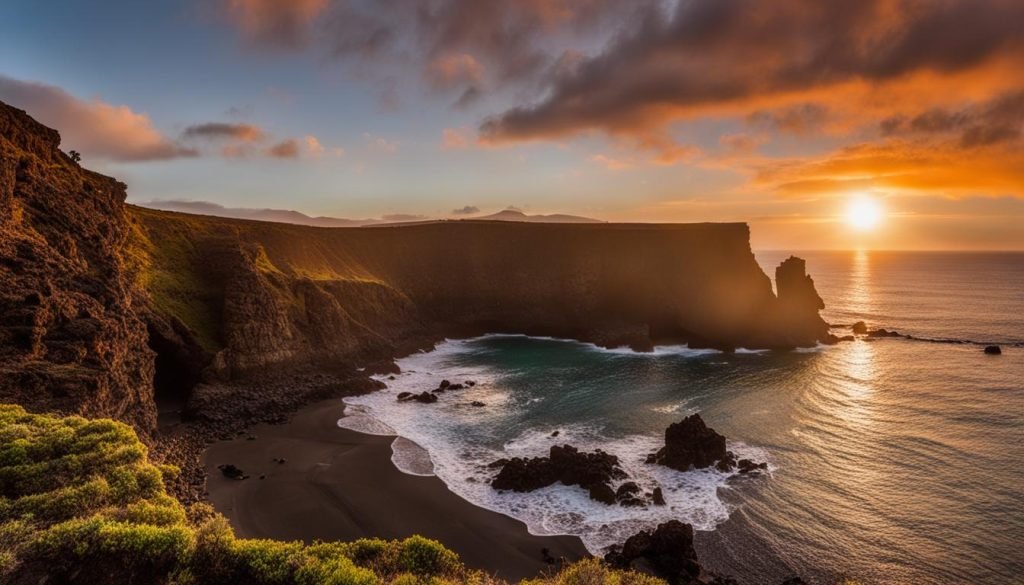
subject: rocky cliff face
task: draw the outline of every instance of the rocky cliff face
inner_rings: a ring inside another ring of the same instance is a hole
[[[147,329],[140,316],[139,296],[123,254],[128,238],[129,224],[124,205],[125,185],[112,179],[83,169],[58,150],[60,135],[29,118],[25,113],[0,103],[0,402],[16,402],[34,410],[50,410],[94,416],[112,416],[149,431],[155,424],[152,387],[154,356],[147,346]]]
[[[810,346],[828,334],[817,312],[823,306],[799,259],[788,260],[777,271],[778,298],[751,253],[746,224],[537,224],[472,221],[389,227],[328,229],[160,212],[124,206],[125,185],[83,169],[58,150],[59,136],[16,109],[0,106],[0,399],[38,409],[116,417],[145,430],[154,428],[154,393],[184,396],[193,385],[236,379],[282,366],[327,363],[368,364],[424,347],[441,338],[496,332],[515,332],[577,338],[608,346],[625,345],[644,350],[661,341],[722,348]]]
[[[627,345],[642,351],[659,342],[681,342],[718,348],[807,346],[828,335],[818,313],[821,303],[799,260],[792,259],[779,268],[779,298],[751,254],[748,229],[744,224],[651,225],[645,224],[547,225],[465,221],[394,227],[329,229],[194,216],[132,208],[157,272],[192,275],[187,283],[155,277],[149,292],[198,331],[203,324],[187,320],[220,315],[207,335],[207,347],[217,355],[214,369],[229,377],[277,363],[344,360],[357,355],[389,355],[418,342],[488,332],[515,332],[576,338],[608,346]],[[218,291],[208,296],[191,294],[192,290]],[[185,306],[170,301],[192,296]]]

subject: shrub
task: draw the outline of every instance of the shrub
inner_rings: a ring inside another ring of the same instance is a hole
[[[0,405],[0,583],[149,583],[169,585],[215,585],[235,583],[262,585],[505,585],[479,572],[468,571],[456,554],[435,541],[417,535],[401,541],[362,539],[346,543],[300,543],[236,538],[225,518],[203,503],[185,508],[165,491],[164,480],[177,474],[176,468],[150,464],[145,448],[130,427],[115,421],[33,415],[16,406]],[[613,571],[597,560],[581,562],[550,578],[533,581],[529,585],[665,585],[661,581],[634,573]]]

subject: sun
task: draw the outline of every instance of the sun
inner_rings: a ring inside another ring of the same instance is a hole
[[[877,227],[882,221],[884,214],[882,206],[876,201],[868,197],[860,196],[848,202],[845,215],[846,223],[851,227],[859,231],[868,231]]]

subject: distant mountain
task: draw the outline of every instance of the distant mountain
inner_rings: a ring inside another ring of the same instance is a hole
[[[354,227],[377,224],[397,220],[365,219],[349,219],[319,216],[313,217],[294,210],[246,208],[230,208],[214,203],[203,201],[175,200],[156,200],[141,203],[137,205],[153,209],[230,218],[254,220],[304,225],[319,227]]]
[[[471,218],[475,220],[504,221],[517,222],[542,223],[606,223],[600,220],[579,216],[563,214],[537,215],[529,215],[519,210],[511,209],[506,209],[496,213],[489,215]]]

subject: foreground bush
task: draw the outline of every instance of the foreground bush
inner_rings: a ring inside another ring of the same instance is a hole
[[[303,543],[236,538],[226,520],[203,503],[187,509],[165,492],[164,481],[178,472],[173,467],[150,464],[146,449],[129,426],[112,421],[28,414],[19,406],[0,405],[0,583],[134,583],[180,585],[232,584],[271,585],[497,585],[496,579],[466,568],[455,554],[435,541],[416,536],[400,541],[366,539],[345,543]],[[662,581],[629,572],[613,571],[597,560],[577,563],[552,577],[528,582],[523,585],[663,585]]]

